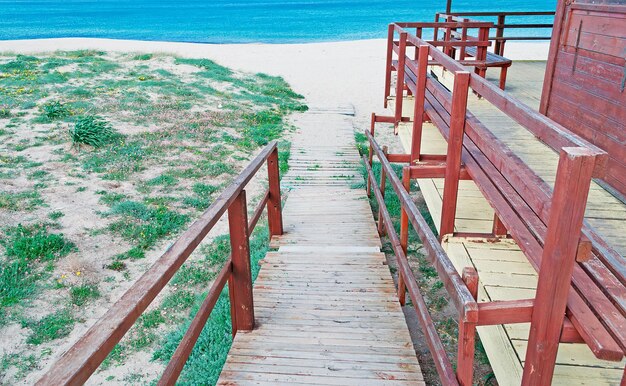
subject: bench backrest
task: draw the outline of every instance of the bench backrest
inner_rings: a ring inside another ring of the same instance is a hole
[[[466,56],[466,46],[458,46],[458,42],[480,42],[482,45],[470,46],[475,48],[475,54],[476,60],[485,60],[487,53],[487,47],[491,45],[489,34],[490,28],[493,28],[493,22],[489,27],[481,28],[476,31],[473,35],[469,35],[472,31],[462,27],[460,30],[454,28],[444,29],[443,32],[442,40],[450,45],[444,47],[444,52],[451,57],[456,58],[457,47],[459,54],[458,60],[465,60]],[[482,21],[459,16],[450,15],[443,13],[435,13],[435,23],[446,22],[454,22],[463,25],[478,23]],[[439,29],[435,27],[434,36],[434,41],[439,41]],[[486,42],[487,46],[481,46]]]
[[[462,161],[470,174],[533,266],[538,270],[541,281],[552,274],[548,260],[555,263],[553,249],[565,236],[555,239],[559,229],[571,225],[573,212],[583,215],[591,177],[602,175],[606,166],[606,153],[583,140],[477,76],[466,72],[463,66],[418,37],[407,33],[401,26],[395,26],[393,30],[411,45],[418,47],[419,54],[414,58],[399,52],[398,63],[403,62],[403,79],[397,79],[401,83],[405,83],[416,97],[416,114],[425,111],[449,142],[447,160],[451,162],[451,143],[457,143],[460,135],[462,147],[458,149],[459,166]],[[597,356],[614,360],[626,347],[626,280],[621,256],[613,249],[588,225],[583,225],[580,217],[581,227],[569,228],[571,242],[566,247],[573,248],[580,261],[572,265],[571,278],[572,288],[566,296],[569,316]],[[472,89],[493,105],[562,154],[554,190],[517,156],[466,108],[466,102],[454,95],[467,97],[468,88]],[[429,75],[426,66],[433,61],[455,74],[455,86],[451,92]],[[591,173],[586,177],[576,177],[576,186],[563,188],[571,183],[566,176],[575,158],[583,160],[577,167]],[[426,104],[419,109],[417,105],[421,95]],[[466,78],[465,86],[460,82],[460,78]],[[575,192],[585,192],[575,198]],[[428,57],[419,59],[424,54]]]

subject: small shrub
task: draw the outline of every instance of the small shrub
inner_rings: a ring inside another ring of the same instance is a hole
[[[91,300],[96,299],[100,297],[100,293],[96,284],[85,284],[78,286],[72,287],[70,291],[71,300],[72,304],[78,306],[82,306]]]
[[[28,337],[26,341],[29,344],[38,345],[42,343],[50,341],[68,336],[74,327],[75,319],[69,310],[64,309],[48,315],[37,321],[25,321],[22,323],[23,327],[30,328],[32,332]]]
[[[70,136],[74,145],[85,144],[96,148],[102,146],[112,141],[116,137],[115,132],[108,122],[101,118],[94,116],[81,116],[76,119],[74,128],[70,130]]]
[[[153,58],[153,55],[151,54],[139,54],[135,56],[134,55],[133,60],[140,60],[144,61],[149,60]]]
[[[110,212],[111,215],[119,215],[121,218],[109,225],[109,229],[123,238],[136,244],[138,251],[150,249],[161,239],[175,233],[184,227],[189,219],[189,215],[184,215],[162,206],[147,206],[142,203],[133,201],[122,201],[115,205]]]
[[[11,111],[8,107],[4,106],[0,106],[0,118],[10,118],[11,116]]]
[[[105,268],[115,271],[119,272],[127,269],[126,264],[120,261],[115,261],[105,266]]]
[[[60,211],[53,211],[47,216],[52,220],[56,220],[64,216],[64,213]]]
[[[71,110],[65,105],[58,101],[51,101],[47,102],[41,106],[42,115],[46,118],[50,120],[55,120],[65,118],[71,116],[72,114]]]

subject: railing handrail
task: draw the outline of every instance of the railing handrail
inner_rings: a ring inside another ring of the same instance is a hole
[[[468,321],[473,321],[477,320],[478,307],[475,300],[460,276],[441,245],[438,238],[433,232],[406,190],[403,186],[380,147],[370,132],[366,131],[365,133],[370,143],[372,150],[379,160],[390,182],[400,201],[401,205],[406,212],[410,223],[418,234],[429,256],[437,256],[433,259],[440,277],[450,294],[456,294],[451,298],[457,309]]]
[[[455,16],[497,16],[501,15],[510,16],[547,16],[554,15],[556,11],[534,11],[530,12],[518,11],[510,12],[506,11],[497,12],[457,12],[439,13],[444,14]]]
[[[605,171],[608,160],[608,154],[601,149],[573,133],[564,127],[529,107],[511,94],[505,92],[476,74],[470,73],[470,87],[476,92],[508,116],[524,127],[551,147],[558,150],[564,147],[585,147],[595,152],[599,156],[598,165],[595,171],[595,177],[601,177]],[[425,40],[410,33],[396,23],[392,23],[395,32],[406,34],[407,41],[416,46],[425,45],[433,48],[429,50],[429,55],[438,63],[450,72],[467,71],[466,67],[436,48]]]
[[[493,26],[493,30],[495,31],[495,35],[488,37],[495,42],[494,53],[504,57],[504,49],[507,40],[550,40],[552,36],[505,36],[505,30],[510,29],[522,30],[539,28],[544,29],[553,28],[553,23],[530,23],[508,24],[505,22],[507,16],[515,17],[532,16],[550,16],[555,15],[555,11],[538,11],[534,12],[458,12],[436,13],[435,21],[438,21],[440,17],[454,18],[459,17],[496,17],[497,21]],[[474,19],[467,19],[465,20],[478,21]]]
[[[383,224],[391,242],[397,260],[399,276],[398,295],[403,300],[405,287],[414,305],[424,333],[428,347],[432,354],[437,372],[444,385],[459,385],[453,368],[433,322],[424,299],[417,285],[417,281],[409,265],[408,260],[392,223],[391,217],[385,204],[383,195],[374,178],[374,173],[368,159],[363,155],[363,161],[367,171],[367,179],[371,182],[371,186],[380,209],[378,222]],[[384,174],[390,178],[393,187],[396,192],[398,180],[385,157],[381,153],[375,152],[385,170]],[[473,300],[474,305],[469,307],[478,311],[478,304]],[[370,136],[370,143],[375,142],[370,133],[366,131],[366,135]],[[376,150],[380,150],[377,144]],[[387,163],[383,164],[383,158]]]
[[[282,234],[282,225],[278,169],[278,157],[277,142],[272,140],[250,163],[219,196],[211,205],[163,254],[124,294],[50,369],[37,383],[37,385],[72,385],[83,384],[97,368],[169,281],[228,209],[230,222],[234,221],[230,217],[230,207],[243,201],[243,210],[245,214],[245,187],[266,161],[268,165],[269,185],[268,191],[255,211],[252,220],[246,226],[244,233],[248,236],[250,225],[254,226],[261,215],[264,203],[268,203],[268,220],[270,224],[270,236],[274,234]],[[211,302],[221,291],[224,286],[226,276],[232,277],[232,261],[230,258],[220,272],[205,302]],[[167,380],[166,384],[174,384],[183,366],[178,366],[177,372],[172,374],[168,365]],[[174,355],[171,359],[185,362],[192,348],[183,357]],[[183,339],[182,345],[191,343]],[[207,311],[211,312],[215,301]],[[197,335],[191,344],[195,343]],[[220,289],[215,288],[219,283]]]
[[[464,27],[472,29],[475,28],[493,27],[494,23],[493,22],[479,21],[453,21],[451,22],[394,22],[393,24],[397,25],[403,28],[460,28]]]

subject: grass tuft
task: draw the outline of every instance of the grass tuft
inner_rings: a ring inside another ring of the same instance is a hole
[[[49,120],[55,120],[62,119],[68,117],[72,115],[72,111],[65,105],[58,101],[51,101],[44,103],[41,107],[41,112],[43,117]]]
[[[109,143],[116,137],[116,133],[107,121],[98,117],[89,115],[77,117],[74,128],[70,130],[70,135],[73,145],[85,144],[97,148]]]
[[[5,249],[6,258],[0,266],[0,326],[5,316],[8,308],[32,296],[39,288],[39,282],[52,267],[50,264],[58,258],[65,256],[76,249],[75,245],[64,238],[62,234],[56,234],[48,233],[47,229],[41,225],[28,227],[19,225],[17,227],[6,229],[4,237],[0,238],[0,243]]]
[[[80,307],[88,303],[89,301],[94,300],[100,297],[100,293],[96,284],[83,284],[78,286],[72,287],[70,291],[71,300],[72,304]]]
[[[31,329],[31,333],[27,338],[26,343],[36,345],[65,337],[69,335],[73,329],[76,321],[69,309],[62,309],[46,316],[39,320],[38,321],[26,320],[22,322],[22,327]]]

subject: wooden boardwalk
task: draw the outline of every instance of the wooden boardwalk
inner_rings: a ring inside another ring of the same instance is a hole
[[[389,271],[364,188],[353,188],[354,184],[364,182],[357,170],[359,161],[350,120],[340,114],[325,113],[319,109],[312,113],[303,114],[296,123],[298,130],[291,148],[290,171],[282,181],[282,190],[288,196],[283,213],[285,235],[271,242],[278,250],[267,254],[254,287],[254,303],[256,327],[252,332],[237,332],[218,384],[229,385],[323,384],[328,385],[378,385],[423,384],[423,379],[402,311],[396,296],[394,283]]]
[[[443,245],[459,273],[465,266],[474,266],[479,273],[480,281],[478,301],[493,301],[534,298],[538,275],[513,240],[486,243],[481,239],[450,237],[444,240]],[[528,132],[496,109],[486,101],[470,96],[468,109],[474,114],[548,183],[553,184],[558,159],[558,155]],[[504,385],[520,385],[529,329],[529,323],[507,325],[478,327],[478,331],[499,384]],[[609,362],[596,359],[586,344],[561,344],[559,348],[553,385],[618,385],[622,376],[625,362]],[[585,219],[623,256],[626,252],[626,206],[595,183],[591,185]],[[455,230],[459,232],[491,232],[494,212],[473,181],[460,181]],[[533,108],[538,109],[545,66],[545,62],[515,62],[510,69],[506,89]],[[418,183],[436,227],[440,225],[443,191],[443,179],[419,179]],[[446,154],[446,142],[433,125],[425,123],[422,144],[423,153]],[[409,126],[403,124],[400,128],[400,139],[405,150],[410,152],[411,138]],[[451,79],[449,74],[437,74],[444,84]],[[494,71],[488,78],[497,82]]]

